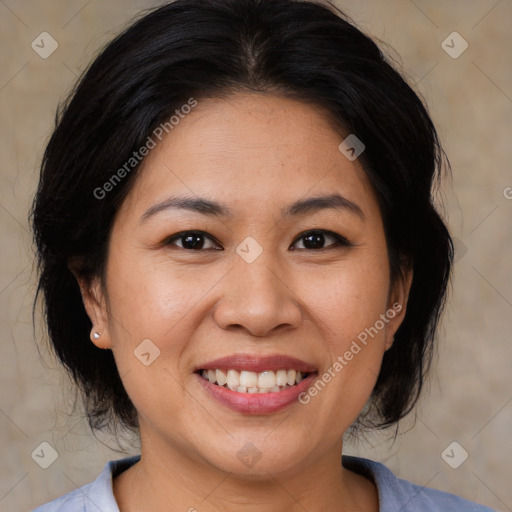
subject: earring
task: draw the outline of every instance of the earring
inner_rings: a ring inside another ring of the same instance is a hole
[[[93,334],[93,338],[96,340],[99,339],[102,333],[100,332],[95,331]]]

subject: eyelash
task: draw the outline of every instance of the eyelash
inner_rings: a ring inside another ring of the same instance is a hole
[[[328,230],[316,229],[314,230],[309,230],[302,233],[297,237],[292,245],[309,235],[326,235],[334,239],[335,242],[325,247],[317,249],[308,249],[311,251],[316,251],[316,252],[344,247],[352,247],[353,245],[347,239],[340,235]],[[171,246],[175,240],[183,239],[187,236],[194,235],[199,236],[203,236],[220,245],[215,239],[203,231],[193,230],[188,231],[184,231],[176,234],[169,237],[163,242],[162,246]],[[193,249],[176,246],[179,249],[190,251],[200,252],[206,250],[221,250],[212,248],[204,249]],[[299,250],[308,250],[306,247]]]

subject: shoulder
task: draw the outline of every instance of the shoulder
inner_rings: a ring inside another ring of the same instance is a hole
[[[122,459],[107,462],[101,474],[92,482],[74,490],[60,497],[33,510],[33,512],[96,512],[100,510],[103,512],[119,512],[114,496],[112,488],[113,476],[123,471],[134,464],[140,459],[140,454]]]
[[[91,487],[95,483],[91,483],[76,489],[73,491],[58,498],[35,509],[33,512],[85,512],[88,510],[86,504],[87,496],[91,495]],[[93,496],[91,500],[95,500]]]
[[[379,498],[380,512],[444,512],[448,511],[467,512],[497,512],[490,508],[464,499],[449,493],[413,484],[405,480],[398,478],[382,464],[366,459],[348,456],[343,456],[343,466],[350,470],[372,479],[377,486]]]

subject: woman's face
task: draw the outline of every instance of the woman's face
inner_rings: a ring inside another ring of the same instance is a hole
[[[383,356],[405,312],[407,285],[391,284],[385,234],[376,198],[358,160],[350,161],[337,148],[344,138],[331,127],[321,109],[277,96],[239,93],[226,100],[202,100],[147,157],[137,180],[118,212],[111,234],[104,292],[96,280],[85,300],[96,330],[103,332],[96,345],[112,349],[123,383],[139,414],[143,455],[155,457],[174,456],[233,473],[258,475],[290,473],[333,454],[338,462],[343,433],[356,419],[374,387]]]

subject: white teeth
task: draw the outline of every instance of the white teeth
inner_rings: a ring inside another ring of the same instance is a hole
[[[223,386],[227,382],[227,378],[226,373],[221,370],[217,369],[216,372],[216,377],[217,383],[219,386]]]
[[[258,378],[258,386],[260,389],[263,388],[273,388],[276,384],[276,377],[274,371],[267,371],[259,373]]]
[[[285,370],[278,370],[276,373],[276,385],[279,386],[283,386],[287,385],[287,371]]]
[[[241,371],[240,374],[240,385],[247,387],[257,387],[258,383],[258,374],[254,372],[245,371]]]
[[[209,369],[201,372],[202,377],[212,383],[240,393],[264,393],[279,392],[288,387],[298,384],[308,375],[303,372],[292,369],[287,370],[283,369],[276,371],[269,370],[258,373],[244,370],[240,372],[232,369],[225,371],[219,369],[213,370]]]
[[[239,379],[239,375],[240,375],[238,371],[229,369],[227,373],[227,386],[230,388],[237,388],[240,384]]]

